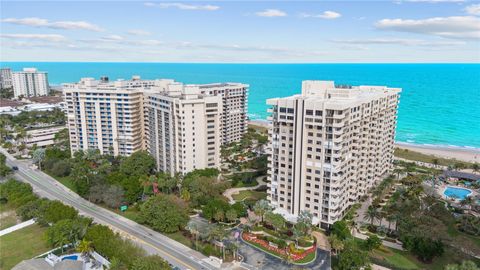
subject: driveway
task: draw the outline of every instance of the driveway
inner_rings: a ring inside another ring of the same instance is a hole
[[[330,261],[330,256],[329,252],[317,248],[317,256],[315,261],[307,265],[303,266],[299,266],[286,263],[285,261],[270,255],[259,250],[247,244],[240,239],[235,240],[239,248],[238,253],[244,257],[243,263],[248,264],[250,269],[281,270],[298,269],[331,270]]]

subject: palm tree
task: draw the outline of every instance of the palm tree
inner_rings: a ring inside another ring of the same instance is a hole
[[[438,166],[439,162],[440,161],[436,158],[435,157],[432,161],[432,162],[435,166],[436,168]]]
[[[199,232],[197,224],[193,221],[189,221],[186,227],[186,228],[195,238],[195,247],[197,250],[198,244]]]
[[[474,172],[478,172],[480,169],[480,165],[477,163],[473,163],[471,167]]]
[[[388,230],[391,231],[391,223],[395,221],[395,216],[392,214],[388,214],[390,215],[386,215],[386,219],[388,223]]]
[[[369,206],[366,213],[365,213],[364,217],[372,226],[374,222],[374,221],[379,218],[379,213],[378,209],[372,206]]]
[[[254,212],[258,215],[262,217],[261,218],[262,223],[264,222],[264,218],[265,214],[266,213],[271,210],[271,208],[267,200],[263,199],[258,201],[257,201],[253,208]]]
[[[88,258],[89,254],[93,251],[92,242],[85,239],[82,239],[78,244],[76,248],[76,251],[81,253],[83,258]]]
[[[470,206],[473,202],[473,200],[471,196],[467,196],[467,197],[460,201],[460,204],[462,207],[467,206],[468,209]]]
[[[344,244],[342,240],[338,238],[335,234],[331,234],[333,235],[329,236],[329,241],[334,254],[337,254],[337,252],[342,251],[344,247]]]

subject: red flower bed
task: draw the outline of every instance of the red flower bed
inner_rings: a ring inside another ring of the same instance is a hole
[[[255,234],[244,232],[242,234],[242,239],[248,242],[255,243],[260,245],[264,248],[283,257],[287,257],[288,255],[286,251],[286,249],[282,249],[270,246],[268,242],[269,241],[258,239]],[[304,258],[309,254],[313,252],[315,252],[316,248],[315,246],[310,247],[312,248],[307,249],[301,253],[295,254],[290,254],[290,255],[294,262],[300,260]]]

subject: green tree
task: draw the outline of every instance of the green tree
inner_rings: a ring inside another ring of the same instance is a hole
[[[74,207],[64,205],[62,202],[54,200],[56,201],[50,201],[44,205],[44,208],[40,210],[39,216],[37,221],[42,224],[47,224],[56,223],[61,220],[68,219],[75,219],[78,215],[78,211],[73,208]]]
[[[243,217],[247,216],[247,210],[243,202],[236,202],[230,207],[236,211],[237,217]]]
[[[216,210],[216,211],[214,215],[214,220],[221,222],[223,222],[225,218],[225,213],[223,209],[220,209]]]
[[[341,241],[351,238],[351,233],[346,222],[347,221],[340,220],[342,221],[337,221],[331,226],[330,233],[332,235],[336,235]]]
[[[328,237],[333,253],[336,254],[344,249],[344,243],[341,239],[340,240],[336,234],[333,234]]]
[[[81,253],[84,258],[88,257],[91,252],[93,251],[92,242],[85,239],[82,239],[78,244],[76,247],[76,251]]]
[[[370,251],[378,248],[382,245],[382,241],[379,237],[375,235],[372,235],[368,237],[365,243],[365,246],[368,251]]]
[[[285,225],[286,221],[282,215],[280,214],[276,214],[270,211],[265,214],[265,221],[272,225],[275,229],[277,231],[283,229],[283,228]]]
[[[258,201],[257,201],[254,206],[253,209],[255,213],[256,214],[261,217],[262,224],[264,221],[264,217],[266,213],[272,209],[267,200],[263,199]]]
[[[69,219],[65,219],[59,221],[48,228],[46,233],[47,235],[47,240],[49,244],[53,247],[62,247],[62,251],[64,245],[72,243],[73,244],[83,236],[84,231],[80,229],[80,227],[76,225],[76,220]]]
[[[140,218],[142,222],[161,232],[170,233],[183,229],[189,220],[187,204],[177,197],[170,195],[164,195],[162,194],[157,196],[149,198],[140,208]]]
[[[467,261],[464,261],[460,264],[450,264],[445,267],[445,270],[480,270],[480,266],[479,268],[474,262],[466,260]]]
[[[212,220],[220,221],[222,221],[216,218],[221,218],[221,216],[219,212],[221,212],[221,214],[225,214],[230,208],[230,206],[227,202],[222,199],[218,198],[214,199],[210,200],[206,205],[202,207],[202,215],[209,220],[214,221]]]
[[[227,221],[232,222],[236,220],[237,218],[237,213],[235,209],[232,208],[230,209],[225,213],[225,217]]]
[[[37,164],[40,170],[42,169],[42,163],[45,157],[45,149],[41,148],[39,148],[34,151],[32,155],[33,162]]]
[[[132,266],[129,268],[132,270],[164,270],[171,269],[169,265],[164,259],[159,256],[155,255],[134,259]]]
[[[379,219],[381,215],[377,208],[373,206],[369,206],[366,213],[365,213],[364,217],[366,221],[370,222],[370,223],[372,226],[375,221],[375,220]]]
[[[371,269],[369,259],[367,252],[362,250],[352,241],[345,241],[343,251],[339,253],[338,258],[338,262],[337,269],[342,270],[362,270]]]
[[[12,172],[11,168],[6,165],[6,156],[2,153],[0,153],[0,177],[4,177],[11,173]]]
[[[442,241],[438,239],[436,240],[421,236],[415,236],[411,237],[403,237],[404,245],[408,250],[414,254],[421,260],[425,262],[431,262],[433,258],[437,256],[441,256],[444,252],[444,245]]]
[[[474,172],[478,172],[480,169],[480,165],[477,163],[473,163],[471,167]]]
[[[137,179],[144,175],[150,175],[153,171],[155,167],[155,160],[148,152],[144,151],[137,151],[130,156],[126,158],[121,162],[120,166],[119,171],[125,175],[129,176],[133,176]]]

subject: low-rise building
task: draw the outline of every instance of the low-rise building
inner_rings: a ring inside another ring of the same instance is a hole
[[[55,144],[55,135],[66,128],[65,126],[53,126],[55,127],[50,127],[34,129],[26,131],[26,137],[24,138],[24,142],[27,148],[31,148],[34,146],[40,147],[44,147]]]

